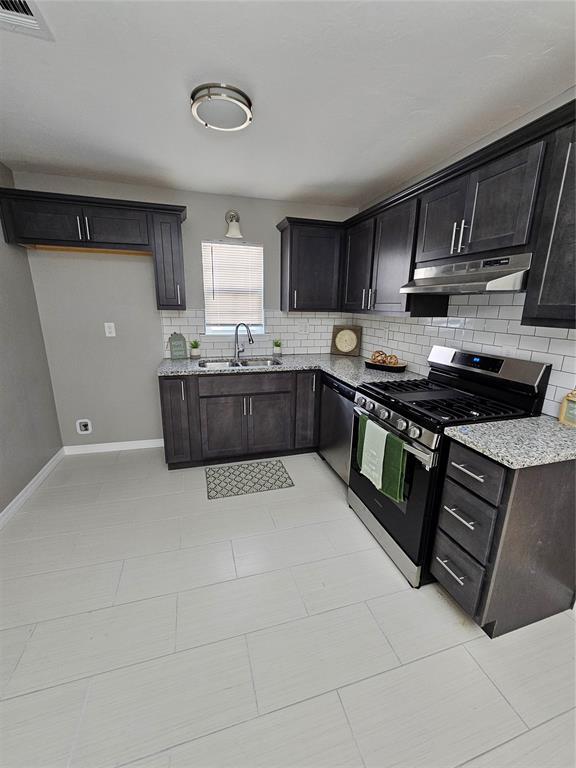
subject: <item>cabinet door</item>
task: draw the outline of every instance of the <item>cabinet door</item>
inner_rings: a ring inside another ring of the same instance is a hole
[[[247,452],[247,431],[248,405],[247,398],[240,396],[221,396],[221,397],[200,398],[200,412],[202,455],[203,459],[213,459],[232,456],[240,456]]]
[[[407,296],[399,293],[400,287],[410,280],[412,254],[415,232],[417,201],[413,199],[384,211],[377,219],[376,236],[372,285],[372,309],[383,312],[405,312]]]
[[[333,228],[310,226],[295,226],[292,234],[291,253],[289,309],[300,311],[335,310],[339,309],[339,278],[341,235],[339,230]]]
[[[77,244],[85,240],[81,207],[73,204],[38,201],[16,200],[9,203],[12,214],[15,237],[17,241],[41,244],[55,242]]]
[[[464,217],[464,232],[460,229],[458,235],[458,253],[473,253],[521,245],[528,242],[545,142],[538,142],[481,167],[470,174]]]
[[[282,392],[247,396],[248,404],[248,453],[266,453],[289,450],[293,447],[294,442],[293,413],[293,392]]]
[[[295,448],[311,448],[318,445],[319,403],[319,397],[321,389],[321,374],[315,371],[298,373],[296,377],[296,405],[295,428]]]
[[[149,242],[147,214],[142,211],[100,206],[84,206],[83,212],[85,232],[87,240],[95,243],[143,246],[148,246]]]
[[[374,234],[375,222],[373,218],[353,226],[346,232],[346,249],[345,253],[342,307],[342,311],[351,311],[365,309],[369,309],[368,303],[372,266],[374,242]]]
[[[421,197],[420,221],[419,225],[416,258],[418,262],[449,257],[457,253],[456,249],[458,242],[458,230],[464,215],[468,177],[464,176],[457,179],[438,186]]]
[[[534,325],[549,325],[559,327],[574,327],[576,319],[576,264],[575,177],[576,173],[575,160],[575,128],[572,124],[557,131],[551,141],[549,170],[543,186],[544,202],[538,235],[533,255],[533,261],[529,276],[522,323]]]
[[[186,382],[185,378],[162,378],[159,379],[164,440],[165,456],[167,463],[185,462],[191,460],[188,401]]]
[[[181,232],[181,223],[178,216],[169,214],[152,214],[154,237],[154,258],[156,283],[157,305],[158,309],[186,309],[183,252]]]

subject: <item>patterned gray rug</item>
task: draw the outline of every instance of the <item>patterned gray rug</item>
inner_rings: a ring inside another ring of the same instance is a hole
[[[208,499],[214,499],[255,493],[292,487],[294,484],[282,461],[277,460],[215,466],[205,468]]]

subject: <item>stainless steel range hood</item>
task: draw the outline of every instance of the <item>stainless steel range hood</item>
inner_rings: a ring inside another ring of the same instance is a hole
[[[447,265],[431,267],[421,267],[416,269],[412,280],[400,288],[400,293],[411,294],[473,294],[495,292],[512,292],[524,290],[526,282],[526,276],[530,268],[532,253],[525,253],[507,256],[487,258],[482,260],[457,262]]]

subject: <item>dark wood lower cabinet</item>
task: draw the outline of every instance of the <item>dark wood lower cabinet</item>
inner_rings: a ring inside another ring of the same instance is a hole
[[[318,445],[319,433],[320,400],[321,386],[321,373],[314,371],[297,373],[296,382],[295,442],[294,447],[298,449],[312,448]]]
[[[202,452],[202,459],[215,459],[238,455],[246,452],[248,431],[247,422],[247,407],[246,398],[242,396],[219,396],[221,397],[200,398],[200,417]]]
[[[173,468],[227,459],[277,454],[314,448],[318,441],[320,372],[316,371],[200,376],[160,377],[160,387],[166,462]]]
[[[283,392],[252,395],[248,396],[247,435],[247,450],[249,454],[254,454],[287,451],[294,447],[293,426],[293,408],[294,396],[293,392]]]
[[[192,458],[192,451],[190,437],[190,426],[188,382],[186,378],[163,378],[159,379],[164,439],[165,457],[167,463],[191,462]]]
[[[568,609],[573,603],[576,584],[574,563],[576,462],[571,461],[513,470],[452,441],[447,466],[464,466],[468,472],[450,472],[445,481],[430,569],[439,582],[492,638]]]

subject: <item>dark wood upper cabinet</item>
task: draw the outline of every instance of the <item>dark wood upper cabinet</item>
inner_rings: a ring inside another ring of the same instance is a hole
[[[522,323],[532,325],[574,327],[576,322],[576,294],[575,179],[576,174],[575,159],[576,127],[572,124],[558,130],[550,139],[548,149],[547,170],[543,178],[543,202],[539,228],[533,253],[533,260],[528,280]]]
[[[288,218],[276,226],[281,232],[281,307],[283,311],[334,311],[339,309],[339,295],[342,228],[338,223]]]
[[[472,172],[469,176],[464,216],[458,227],[458,253],[475,253],[521,245],[528,243],[545,142],[540,141],[503,157]]]
[[[186,309],[185,283],[183,251],[180,221],[177,215],[166,214],[151,214],[154,237],[154,259],[156,282],[157,305],[159,309],[167,309],[182,310]]]
[[[82,207],[78,205],[24,199],[15,201],[11,200],[5,202],[3,206],[3,218],[5,226],[5,233],[8,234],[8,227],[12,229],[10,239],[6,238],[8,242],[32,243],[54,243],[75,244],[83,242],[85,238]]]
[[[346,231],[346,242],[343,268],[342,311],[352,311],[370,309],[369,303],[374,246],[375,219],[371,218],[357,224]]]
[[[404,312],[407,306],[408,295],[399,293],[400,287],[409,281],[411,272],[412,251],[414,242],[417,200],[413,199],[386,210],[377,218],[372,279],[372,309],[382,312]]]
[[[458,239],[458,229],[464,216],[468,178],[461,177],[434,188],[421,197],[420,215],[416,253],[416,261],[420,262],[449,257],[457,253]]]
[[[158,309],[186,309],[184,267],[181,226],[186,216],[186,207],[30,191],[10,188],[0,189],[0,208],[5,242],[19,244],[29,248],[47,248],[68,250],[121,252],[134,251],[151,254],[154,260]]]
[[[87,242],[107,244],[118,244],[138,246],[147,246],[150,241],[146,212],[106,206],[91,206],[82,208],[84,229]]]
[[[296,373],[296,404],[295,427],[295,449],[313,448],[318,445],[318,436],[320,409],[321,372],[311,371]]]

